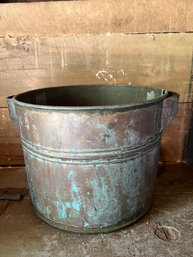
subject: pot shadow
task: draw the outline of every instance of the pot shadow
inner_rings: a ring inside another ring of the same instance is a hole
[[[185,217],[185,220],[189,219],[193,219],[193,207],[190,211],[192,205],[193,199],[193,168],[192,168],[186,164],[182,163],[169,164],[163,163],[165,164],[159,164],[153,201],[152,206],[146,215],[142,218],[140,222],[144,223],[153,222],[159,224],[159,221],[166,221],[177,220]]]

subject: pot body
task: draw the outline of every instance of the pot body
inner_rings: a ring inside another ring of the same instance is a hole
[[[16,121],[19,126],[31,199],[37,213],[46,222],[56,227],[70,231],[88,233],[109,232],[123,227],[135,221],[146,213],[152,203],[159,152],[161,133],[165,125],[174,117],[177,110],[178,95],[167,95],[160,100],[141,105],[134,105],[124,108],[105,108],[78,109],[47,108],[42,109],[36,106],[24,104],[14,100],[14,110],[17,117]]]

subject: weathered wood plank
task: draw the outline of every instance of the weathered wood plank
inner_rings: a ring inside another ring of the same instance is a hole
[[[89,33],[94,34],[111,32],[114,33],[134,33],[157,32],[182,32],[193,31],[193,23],[192,16],[193,4],[192,0],[164,0],[160,1],[154,0],[130,0],[112,1],[108,0],[104,1],[72,1],[50,2],[20,3],[0,5],[0,12],[1,16],[0,25],[0,36],[11,35],[11,36],[26,35],[50,35],[73,34],[82,34]]]
[[[187,163],[191,165],[193,168],[193,101],[192,104],[192,110],[191,117],[190,126],[187,145]],[[193,54],[192,57],[192,67],[190,81],[190,85],[189,89],[190,93],[189,92],[190,99],[192,99],[193,91]]]
[[[5,97],[9,95],[15,94],[36,88],[70,84],[96,84],[107,83],[112,84],[127,83],[143,85],[152,85],[158,87],[162,87],[179,93],[181,102],[192,101],[188,98],[189,90],[189,83],[190,77],[193,40],[193,33],[179,33],[175,34],[160,34],[152,35],[148,34],[134,35],[126,35],[120,34],[53,37],[32,37],[14,38],[6,37],[0,39],[0,107],[6,107]]]
[[[164,131],[162,138],[161,148],[160,161],[167,162],[175,162],[184,160],[187,140],[186,141],[189,127],[191,107],[191,103],[187,104],[179,104],[179,111],[177,116],[172,122]],[[21,144],[19,138],[19,131],[8,117],[8,113],[6,108],[0,108],[0,119],[2,122],[0,128],[0,165],[20,165],[24,164]]]

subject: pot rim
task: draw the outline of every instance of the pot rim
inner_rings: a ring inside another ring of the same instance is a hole
[[[38,109],[52,111],[50,110],[67,111],[106,111],[125,110],[145,107],[162,101],[167,97],[169,93],[166,89],[149,86],[130,85],[126,84],[108,85],[110,84],[99,84],[97,85],[68,85],[64,86],[48,87],[41,88],[27,91],[21,93],[14,96],[13,100],[16,106],[20,107],[24,107],[28,109]],[[28,93],[35,92],[35,91],[40,92],[45,90],[68,87],[72,88],[73,87],[117,87],[132,87],[143,88],[147,90],[160,90],[162,94],[160,97],[157,97],[151,100],[146,100],[146,101],[127,104],[111,105],[105,105],[83,106],[60,106],[46,105],[27,103],[16,99],[23,95]]]

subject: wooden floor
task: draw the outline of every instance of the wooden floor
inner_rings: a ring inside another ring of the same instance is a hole
[[[129,256],[154,257],[193,256],[193,170],[183,164],[171,165],[160,166],[157,179],[155,195],[153,206],[147,215],[133,225],[120,231],[108,234],[92,235],[82,235],[63,232],[53,228],[41,221],[36,215],[31,205],[29,197],[25,189],[27,187],[24,168],[0,168],[0,189],[10,187],[24,193],[24,199],[20,201],[0,201],[0,257],[49,257],[47,256],[66,257],[97,257],[101,256],[110,257],[124,257]]]

